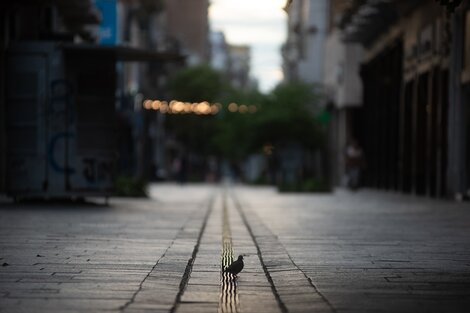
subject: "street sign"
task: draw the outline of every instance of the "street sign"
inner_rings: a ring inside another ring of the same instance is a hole
[[[117,31],[117,0],[95,0],[96,7],[100,10],[102,18],[99,28],[99,44],[104,45],[116,45],[118,40]]]

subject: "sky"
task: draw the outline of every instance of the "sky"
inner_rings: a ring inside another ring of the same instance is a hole
[[[211,0],[211,5],[209,9],[210,22],[212,31],[223,31],[225,35],[227,42],[231,44],[246,44],[251,46],[251,75],[258,80],[261,91],[267,92],[283,79],[281,66],[282,62],[280,49],[286,38],[286,13],[282,10],[287,0]]]

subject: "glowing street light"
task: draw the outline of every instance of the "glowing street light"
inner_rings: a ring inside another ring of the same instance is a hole
[[[143,107],[148,110],[152,108],[152,101],[150,100],[145,100],[143,104]]]
[[[215,115],[219,113],[223,108],[222,104],[218,103],[214,103],[212,104],[207,101],[197,102],[194,103],[178,101],[179,100],[173,100],[168,103],[167,101],[155,100],[148,99],[143,102],[142,106],[147,110],[154,110],[159,111],[164,114],[187,114],[191,113],[199,115]],[[250,113],[256,113],[258,109],[255,105],[238,104],[233,102],[228,105],[228,109],[232,114],[237,112],[241,114]]]
[[[238,111],[238,105],[235,103],[230,103],[228,106],[228,110],[233,113]]]

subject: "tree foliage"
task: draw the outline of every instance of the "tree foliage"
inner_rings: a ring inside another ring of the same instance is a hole
[[[255,90],[245,91],[230,88],[226,92],[221,100],[223,107],[222,112],[218,114],[217,122],[217,130],[213,138],[214,145],[217,149],[218,154],[230,160],[240,160],[259,148],[257,144],[256,135],[256,114],[235,112],[237,113],[231,113],[228,109],[229,103],[234,103],[255,106],[259,113],[259,108],[264,101],[266,101],[266,96]]]
[[[276,146],[292,143],[301,144],[304,148],[313,149],[319,146],[321,138],[320,129],[314,117],[313,113],[319,98],[314,86],[301,83],[287,83],[278,85],[272,92],[266,95],[255,90],[243,91],[230,87],[223,79],[222,75],[207,66],[198,66],[184,70],[176,75],[170,84],[172,94],[175,99],[192,102],[198,101],[221,102],[223,109],[215,116],[181,115],[170,115],[167,120],[168,125],[181,141],[192,150],[204,155],[213,154],[232,160],[241,160],[250,154],[262,151],[262,147],[267,144]],[[257,107],[256,113],[229,112],[228,105],[233,102]]]
[[[170,89],[172,96],[176,99],[183,101],[195,102],[204,101],[213,102],[219,99],[225,88],[225,84],[222,75],[207,65],[200,65],[198,66],[190,67],[178,72],[170,81]]]
[[[174,75],[169,83],[170,91],[172,98],[180,101],[189,102],[201,102],[203,101],[214,102],[221,97],[226,87],[225,83],[221,74],[210,67],[206,65],[200,65],[181,70]],[[166,125],[169,130],[175,135],[177,140],[185,145],[190,151],[196,151],[201,155],[208,155],[216,153],[212,140],[213,135],[216,130],[216,117],[190,114],[179,114],[177,115],[168,115]]]
[[[301,83],[285,83],[277,86],[270,94],[267,101],[263,104],[257,118],[258,139],[259,143],[268,142],[278,145],[290,143],[299,143],[308,148],[314,148],[318,145],[319,137],[319,128],[314,118],[313,114],[318,102],[318,96],[315,91],[315,87],[309,84]]]

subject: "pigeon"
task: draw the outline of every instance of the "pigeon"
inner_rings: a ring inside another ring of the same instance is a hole
[[[230,264],[224,271],[225,272],[232,273],[230,274],[236,275],[241,272],[244,266],[243,257],[242,255],[239,255],[237,260]]]

